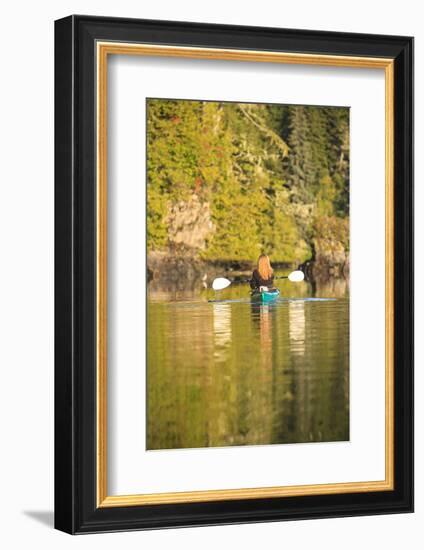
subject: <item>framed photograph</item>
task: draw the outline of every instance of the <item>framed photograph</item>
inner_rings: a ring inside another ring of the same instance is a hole
[[[79,533],[405,512],[413,511],[413,38],[404,37],[77,16],[70,16],[55,23],[55,527],[71,534]]]

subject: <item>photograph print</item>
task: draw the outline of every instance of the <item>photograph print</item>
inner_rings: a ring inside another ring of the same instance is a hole
[[[146,99],[147,210],[147,298],[146,315],[147,339],[146,450],[182,449],[349,441],[349,107],[248,103],[150,98]]]

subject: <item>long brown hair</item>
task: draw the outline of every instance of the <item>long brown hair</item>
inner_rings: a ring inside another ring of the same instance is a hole
[[[273,270],[271,266],[269,257],[265,254],[261,254],[258,259],[258,265],[257,269],[260,276],[262,280],[267,280],[272,277],[273,273]]]

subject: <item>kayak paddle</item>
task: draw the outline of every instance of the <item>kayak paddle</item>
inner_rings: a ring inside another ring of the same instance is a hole
[[[213,280],[212,285],[213,290],[221,290],[226,288],[233,283],[243,283],[250,282],[250,279],[232,281],[224,277],[220,277]],[[297,270],[292,272],[287,276],[279,276],[274,279],[288,279],[292,282],[299,282],[304,280],[304,274],[301,270]]]

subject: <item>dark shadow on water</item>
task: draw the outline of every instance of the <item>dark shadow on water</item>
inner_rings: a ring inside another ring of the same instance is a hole
[[[29,517],[50,528],[54,528],[54,511],[28,510],[23,510],[23,514]]]

